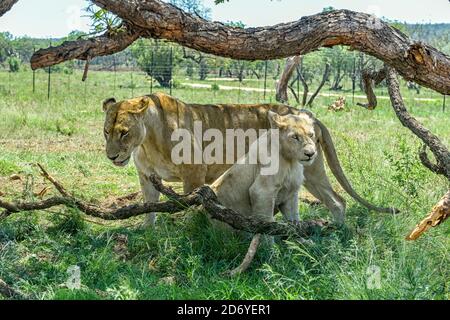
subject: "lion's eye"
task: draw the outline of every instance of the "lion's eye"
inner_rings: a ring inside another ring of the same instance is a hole
[[[127,135],[128,137],[129,131],[124,131],[122,132],[121,133],[120,139],[121,138],[122,139],[126,137]]]
[[[292,138],[298,141],[300,140],[299,136],[297,135],[293,135]]]
[[[106,130],[104,130],[104,135],[107,136],[109,135],[109,132]]]
[[[307,135],[311,138],[315,137],[314,136],[314,132],[311,132]]]

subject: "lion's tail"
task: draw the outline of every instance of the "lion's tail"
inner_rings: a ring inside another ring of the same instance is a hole
[[[346,177],[343,171],[341,166],[330,134],[327,128],[317,119],[315,119],[317,123],[321,130],[322,135],[320,143],[324,151],[325,156],[328,164],[332,172],[340,184],[347,193],[354,199],[369,209],[375,211],[380,212],[393,213],[397,213],[400,211],[395,208],[378,207],[370,203],[357,194]]]

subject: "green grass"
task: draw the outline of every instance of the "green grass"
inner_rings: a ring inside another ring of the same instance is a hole
[[[405,242],[404,237],[449,188],[448,181],[434,175],[421,166],[417,158],[419,142],[396,118],[386,99],[381,99],[378,108],[371,112],[352,105],[349,97],[346,112],[336,113],[328,112],[326,108],[336,97],[318,97],[312,111],[331,129],[344,170],[358,192],[374,203],[399,207],[403,213],[396,216],[369,212],[347,196],[347,226],[330,235],[314,238],[314,244],[306,247],[293,241],[278,241],[273,250],[261,248],[250,270],[239,278],[229,279],[220,274],[240,263],[249,243],[248,238],[212,228],[202,213],[188,211],[183,217],[172,218],[169,214],[160,214],[155,230],[138,230],[142,217],[123,222],[105,223],[92,222],[73,210],[54,208],[47,212],[19,213],[0,221],[0,278],[27,294],[38,299],[450,299],[450,293],[450,228],[448,223],[429,231],[416,242]],[[32,93],[31,72],[15,74],[0,73],[0,190],[6,199],[31,199],[48,184],[39,175],[33,163],[40,162],[73,193],[89,201],[99,201],[140,190],[134,166],[121,169],[114,167],[104,155],[102,100],[113,95],[119,99],[149,93],[149,83],[141,73],[134,73],[132,86],[130,73],[90,72],[87,84],[82,83],[80,71],[73,75],[52,74],[51,100],[47,100],[47,74],[41,71],[36,74],[36,93]],[[405,100],[413,114],[442,139],[446,145],[450,145],[449,111],[442,113],[440,96],[424,89],[420,96],[404,88]],[[263,102],[263,93],[181,88],[173,89],[173,95],[189,102],[208,103]],[[82,289],[70,290],[65,286],[68,268],[75,265],[81,268]],[[300,210],[302,218],[329,217],[327,210],[321,207],[310,208],[302,203]],[[379,267],[382,286],[375,289],[368,288],[368,268]],[[125,258],[117,249],[119,234],[128,236]],[[254,80],[249,80],[241,86],[262,87]],[[239,83],[212,81],[206,83],[234,86]],[[178,82],[202,83],[198,80],[187,80],[180,76]],[[174,277],[175,284],[162,282],[165,277]],[[437,99],[432,101],[415,101],[415,97]],[[13,174],[18,174],[22,180],[8,179]],[[379,88],[377,94],[386,95],[386,89]]]

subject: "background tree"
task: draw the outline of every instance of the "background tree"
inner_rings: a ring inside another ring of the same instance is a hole
[[[158,82],[161,87],[166,88],[170,87],[174,71],[174,68],[179,62],[181,55],[179,47],[168,46],[165,42],[157,40],[139,39],[131,48],[132,54],[141,70]]]

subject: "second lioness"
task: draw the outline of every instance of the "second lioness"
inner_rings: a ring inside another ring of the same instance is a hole
[[[314,123],[316,154],[304,155],[310,157],[315,156],[315,160],[304,168],[304,186],[329,209],[337,221],[344,222],[345,202],[333,189],[326,174],[322,152],[324,153],[333,174],[344,189],[356,200],[370,209],[382,212],[390,212],[391,208],[379,208],[367,202],[356,193],[346,178],[339,163],[331,137],[326,127],[309,112],[277,104],[241,105],[208,105],[188,104],[162,93],[117,102],[112,98],[107,100],[102,104],[106,117],[104,127],[107,157],[117,166],[127,165],[132,155],[137,169],[145,202],[157,202],[160,195],[148,178],[152,174],[156,174],[166,181],[183,183],[184,191],[188,192],[207,183],[212,183],[229,168],[232,164],[187,164],[175,165],[171,158],[171,152],[177,142],[170,140],[174,131],[181,128],[193,132],[195,121],[202,121],[203,131],[212,128],[219,130],[224,136],[227,129],[270,129],[270,124],[267,116],[268,110],[282,115],[292,114],[310,116]],[[156,216],[151,213],[147,222],[153,224]]]
[[[274,221],[274,212],[281,211],[285,220],[295,222],[299,221],[298,204],[298,193],[304,179],[304,166],[312,163],[317,153],[314,141],[314,124],[311,118],[306,114],[281,116],[269,111],[268,118],[272,129],[278,130],[278,136],[274,137],[268,132],[256,142],[250,146],[248,153],[214,182],[211,186],[221,204],[245,216],[257,217],[261,221],[270,222]],[[260,141],[265,141],[266,145],[277,144],[276,153],[279,164],[279,170],[273,174],[264,174],[263,169],[268,166],[263,159],[259,158],[259,148],[266,148]],[[252,163],[251,157],[257,159],[256,163]],[[310,158],[304,154],[315,154]]]

